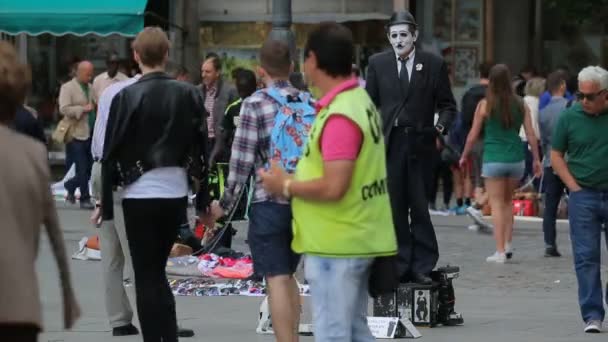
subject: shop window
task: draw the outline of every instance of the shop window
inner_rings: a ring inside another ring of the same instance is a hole
[[[434,0],[428,3],[426,0],[425,11],[432,10],[432,23],[427,23],[423,25],[430,25],[432,32],[432,42],[427,44],[437,53],[443,56],[447,63],[450,70],[450,75],[454,86],[464,86],[472,80],[478,77],[478,66],[483,57],[483,29],[484,25],[483,18],[483,0]]]

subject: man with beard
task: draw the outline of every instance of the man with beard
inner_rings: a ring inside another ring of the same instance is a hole
[[[456,104],[451,90],[446,63],[440,57],[416,50],[415,45],[418,34],[417,25],[413,16],[407,11],[393,13],[387,26],[387,35],[393,49],[372,56],[369,64],[366,88],[372,100],[380,110],[383,118],[383,128],[387,149],[387,164],[389,192],[399,246],[398,269],[402,281],[411,281],[423,284],[431,284],[430,273],[436,265],[439,256],[437,242],[434,230],[429,214],[425,187],[430,186],[431,168],[429,154],[438,153],[436,140],[438,134],[445,134],[456,114]],[[434,115],[437,110],[439,117],[434,125]]]

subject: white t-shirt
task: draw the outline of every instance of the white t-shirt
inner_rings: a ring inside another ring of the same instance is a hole
[[[540,140],[540,133],[538,120],[539,108],[539,98],[531,96],[525,96],[523,99],[526,106],[529,108],[532,125],[537,140]],[[523,123],[519,134],[522,141],[527,141],[527,138]]]
[[[180,167],[163,167],[161,168],[156,168],[145,173],[136,181],[125,188],[123,194],[123,198],[137,199],[156,198],[179,198],[186,197],[188,192],[187,174],[185,169]]]

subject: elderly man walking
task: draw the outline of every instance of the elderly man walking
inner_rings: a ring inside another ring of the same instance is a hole
[[[578,75],[579,89],[577,96],[579,101],[560,115],[552,139],[551,161],[553,169],[570,191],[569,212],[570,231],[578,286],[579,303],[583,319],[586,324],[584,331],[588,333],[599,333],[605,316],[601,277],[601,240],[602,226],[608,223],[608,146],[608,71],[598,66],[591,66],[583,69]],[[567,153],[568,159],[563,158]]]

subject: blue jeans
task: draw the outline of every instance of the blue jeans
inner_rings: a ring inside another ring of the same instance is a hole
[[[90,199],[89,186],[89,182],[92,164],[92,157],[90,147],[90,139],[84,140],[79,140],[75,139],[66,144],[66,156],[69,155],[70,159],[76,164],[75,176],[71,179],[65,182],[65,187],[72,195],[78,187],[80,190],[80,201],[85,202]]]
[[[545,195],[544,204],[545,206],[543,218],[543,227],[545,246],[546,248],[551,247],[557,247],[556,242],[556,222],[558,209],[560,201],[564,192],[565,186],[561,179],[556,175],[551,167],[546,167],[544,170],[543,184]]]
[[[312,300],[313,328],[316,342],[371,342],[375,340],[367,324],[368,300],[368,282],[373,258],[329,258],[307,255],[304,264],[306,278],[310,285]]]
[[[582,315],[583,321],[598,320],[603,321],[605,314],[603,299],[601,277],[601,242],[602,225],[608,223],[608,191],[599,191],[588,189],[584,189],[580,191],[570,193],[569,202],[569,214],[570,230],[575,267],[579,287],[578,291],[579,303]]]

